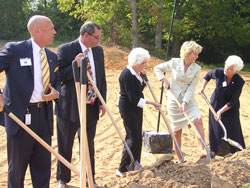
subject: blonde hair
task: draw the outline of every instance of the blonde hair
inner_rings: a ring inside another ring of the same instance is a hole
[[[228,57],[225,62],[225,66],[229,66],[234,65],[234,71],[235,73],[240,71],[244,66],[243,60],[238,56],[236,55],[232,55]]]
[[[128,65],[130,65],[132,67],[140,64],[143,63],[144,60],[146,60],[150,59],[150,56],[148,51],[147,50],[140,47],[136,48],[132,49],[132,50],[129,55],[128,58]]]
[[[193,52],[196,52],[201,53],[202,49],[202,46],[201,46],[195,42],[193,41],[187,41],[183,43],[180,50],[180,57],[184,59],[185,59],[185,57],[189,54]]]

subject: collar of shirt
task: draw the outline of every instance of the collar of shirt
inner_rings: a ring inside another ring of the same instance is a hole
[[[138,75],[130,65],[127,65],[128,70],[130,71],[132,75],[135,75],[137,79],[141,82],[142,85],[143,81],[143,80],[140,75]]]
[[[92,54],[92,48],[88,48],[80,41],[80,37],[79,40],[79,41],[82,51],[83,52],[84,52],[88,49],[89,49],[88,54],[88,56],[91,52]]]
[[[41,49],[36,43],[33,39],[32,37],[31,39],[32,43],[33,53],[38,54],[40,54],[40,49]]]
[[[92,48],[88,48],[90,50],[88,52],[88,56],[91,66],[92,74],[94,83],[96,84],[97,83],[96,78],[95,66],[94,59],[92,51]],[[84,52],[87,48],[84,44],[80,41],[80,38],[78,39],[81,47],[82,52]]]

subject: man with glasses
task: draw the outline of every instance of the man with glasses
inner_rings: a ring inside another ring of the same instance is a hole
[[[72,63],[73,61],[77,61],[79,69],[82,57],[88,56],[89,60],[88,67],[93,80],[105,101],[106,99],[106,81],[104,63],[104,58],[103,49],[99,46],[101,31],[100,27],[95,22],[87,22],[80,27],[80,37],[73,41],[62,45],[58,49],[57,53],[58,59],[59,72],[61,79],[61,94],[59,98],[59,102],[56,107],[57,123],[58,151],[61,155],[70,162],[72,157],[72,149],[76,132],[78,132],[78,137],[80,140],[80,121],[78,109],[75,85],[73,76]],[[88,142],[91,164],[92,172],[94,178],[95,172],[94,147],[94,139],[96,132],[96,125],[99,118],[99,113],[101,113],[101,118],[105,113],[105,109],[95,94],[90,94],[93,97],[87,103],[87,132]],[[64,188],[71,179],[71,171],[58,160],[57,171],[58,188]],[[98,187],[96,183],[94,187]]]

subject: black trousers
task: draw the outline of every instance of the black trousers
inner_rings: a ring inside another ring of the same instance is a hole
[[[141,109],[136,110],[138,111],[120,112],[126,132],[126,136],[125,140],[127,143],[134,157],[135,161],[137,160],[139,163],[141,158],[142,140],[142,128],[143,114],[143,110]],[[120,162],[119,171],[122,172],[128,172],[127,167],[131,162],[131,160],[127,151],[125,147],[124,147],[122,155],[121,164]]]
[[[77,131],[78,133],[78,138],[80,142],[80,122],[73,122],[60,117],[57,117],[57,128],[58,148],[58,152],[67,160],[71,163],[72,155],[72,150],[74,142],[74,138],[76,134]],[[93,105],[87,105],[87,129],[88,143],[90,156],[92,172],[94,178],[95,172],[95,163],[94,156],[95,152],[94,145],[94,140],[96,132],[96,126],[99,116],[99,111],[98,106],[96,103]],[[56,176],[57,180],[62,180],[68,183],[71,179],[71,173],[70,169],[69,169],[59,161],[58,160],[57,167],[57,174]]]
[[[21,127],[16,135],[7,135],[7,143],[8,165],[8,188],[23,188],[25,175],[28,166],[29,164],[33,188],[49,188],[51,171],[51,154],[39,143],[24,130]],[[28,108],[31,115],[31,125],[26,125],[48,144],[51,145],[51,134],[49,130],[48,120],[45,106],[40,108],[33,106]]]

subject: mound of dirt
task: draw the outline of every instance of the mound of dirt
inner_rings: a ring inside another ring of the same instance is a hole
[[[177,164],[171,161],[172,157],[165,157],[159,160],[155,165],[148,167],[143,168],[138,171],[132,172],[127,173],[126,177],[120,179],[119,183],[114,182],[106,185],[107,187],[126,188],[155,188],[159,187],[178,188],[206,188],[210,187],[217,188],[232,188],[241,187],[246,184],[250,182],[250,147],[240,152],[235,153],[234,155],[230,154],[224,157],[220,157],[215,159],[201,159],[196,162],[188,162]]]

